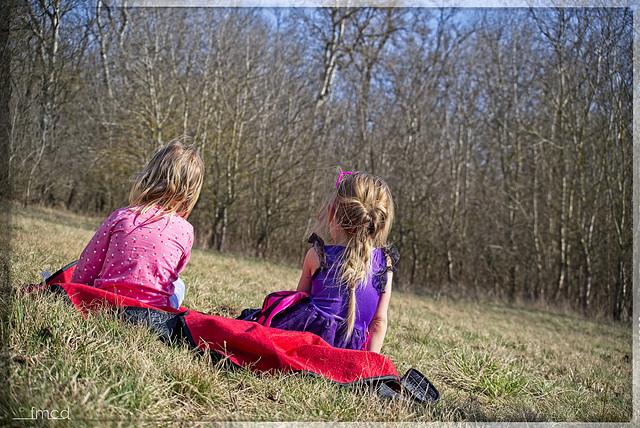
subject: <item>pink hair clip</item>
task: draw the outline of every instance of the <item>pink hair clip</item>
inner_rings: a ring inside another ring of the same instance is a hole
[[[335,189],[337,189],[340,182],[343,176],[344,175],[349,174],[353,174],[353,172],[343,171],[341,172],[340,173],[336,183]]]

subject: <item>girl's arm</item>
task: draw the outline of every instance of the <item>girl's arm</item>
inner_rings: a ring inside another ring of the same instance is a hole
[[[367,349],[369,351],[380,353],[387,329],[387,313],[391,294],[393,273],[390,269],[387,273],[387,280],[385,288],[385,292],[380,294],[376,310],[368,327],[370,337]],[[387,264],[391,263],[388,257]]]
[[[175,267],[175,271],[176,277],[184,270],[190,259],[192,247],[193,247],[194,233],[192,225],[188,222],[180,218],[178,220],[179,224],[183,220],[183,227],[186,231],[184,236],[186,236],[186,240],[180,235],[178,229],[174,229],[175,233],[175,237],[176,241],[180,243],[183,250],[183,254],[179,262],[177,267]]]
[[[297,291],[301,291],[311,295],[312,277],[317,268],[320,266],[319,258],[315,250],[312,248],[307,251],[303,265],[302,274],[297,287]]]

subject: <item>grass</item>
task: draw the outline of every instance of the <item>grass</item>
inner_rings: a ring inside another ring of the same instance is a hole
[[[308,421],[319,422],[427,422],[524,421],[629,422],[632,416],[632,327],[499,303],[424,296],[394,291],[390,308],[390,324],[382,352],[394,362],[400,374],[413,367],[425,374],[442,393],[439,404],[409,407],[400,403],[381,401],[365,391],[339,387],[323,379],[291,374],[260,376],[245,370],[234,370],[186,348],[164,344],[149,330],[121,322],[106,312],[83,317],[60,298],[50,295],[28,295],[19,291],[25,284],[37,282],[42,269],[53,271],[76,259],[102,220],[57,210],[11,207],[10,291],[2,294],[3,315],[1,330],[5,390],[0,396],[0,417],[4,425],[29,426],[34,421],[18,421],[13,418],[30,416],[34,409],[68,410],[69,419],[56,421],[56,426],[91,426],[102,423],[145,425],[178,420],[220,422]],[[236,317],[243,308],[259,306],[266,293],[296,287],[300,268],[196,249],[182,276],[188,286],[184,306],[203,312],[230,317]],[[6,242],[0,249],[6,257]]]

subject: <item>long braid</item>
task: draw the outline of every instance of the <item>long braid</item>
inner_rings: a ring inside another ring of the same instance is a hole
[[[345,285],[349,287],[349,298],[346,325],[346,337],[350,337],[354,328],[356,316],[356,301],[355,292],[357,287],[367,276],[370,271],[370,257],[376,246],[381,246],[385,244],[393,217],[393,204],[387,185],[381,180],[369,174],[359,172],[348,176],[338,187],[335,196],[331,202],[335,208],[334,214],[340,225],[351,237],[345,252],[341,270],[339,274]]]
[[[355,291],[360,282],[365,279],[370,269],[370,258],[373,248],[371,244],[371,239],[364,237],[356,237],[350,242],[354,243],[348,247],[342,267],[340,275],[349,288],[349,300],[346,324],[347,330],[347,338],[351,335],[355,324],[356,312],[356,304]]]

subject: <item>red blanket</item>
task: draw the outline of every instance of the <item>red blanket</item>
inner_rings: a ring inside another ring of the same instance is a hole
[[[49,289],[63,293],[81,313],[108,308],[116,308],[128,320],[145,324],[157,331],[166,339],[185,338],[193,346],[204,352],[214,352],[237,365],[259,373],[276,371],[313,373],[340,384],[376,383],[386,385],[387,392],[402,390],[409,372],[401,380],[394,365],[387,357],[374,352],[347,350],[333,347],[319,337],[311,333],[288,331],[267,327],[253,322],[208,315],[184,308],[178,310],[168,307],[154,307],[139,301],[86,285],[69,283],[75,265],[73,262],[53,275],[45,282]],[[419,401],[436,401],[438,397],[433,395],[434,387],[424,378],[428,389],[433,388],[426,398],[411,395],[420,395],[420,391],[408,391],[408,395]],[[413,377],[419,372],[411,370]]]

